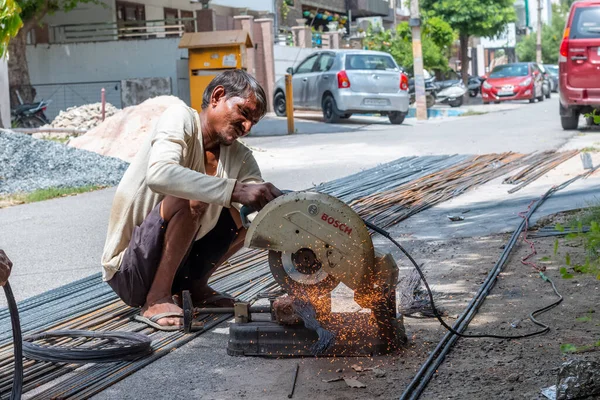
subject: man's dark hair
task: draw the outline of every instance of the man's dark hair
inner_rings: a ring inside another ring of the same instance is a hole
[[[233,69],[224,72],[214,78],[209,84],[203,93],[202,108],[203,110],[208,107],[212,93],[217,86],[224,86],[226,99],[233,97],[240,97],[244,98],[253,93],[257,100],[257,110],[260,114],[261,118],[267,113],[267,99],[263,89],[255,78],[246,72],[240,69]]]

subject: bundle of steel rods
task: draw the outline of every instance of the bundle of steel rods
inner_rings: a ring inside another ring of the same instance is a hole
[[[434,205],[460,195],[467,190],[483,184],[495,178],[505,174],[516,167],[517,162],[522,159],[525,155],[510,152],[501,154],[495,154],[471,157],[459,163],[386,191],[376,193],[354,201],[349,204],[362,217],[383,228],[392,226],[405,219]]]
[[[560,152],[548,151],[530,156],[526,161],[528,166],[517,173],[506,178],[502,183],[511,184],[519,184],[519,185],[507,191],[512,194],[528,185],[559,165],[578,154],[579,154],[579,150],[578,150]]]
[[[153,354],[133,362],[122,362],[111,364],[67,365],[25,360],[24,392],[34,399],[59,398],[84,399],[92,396],[208,330],[230,317],[226,315],[207,315],[200,317],[205,323],[205,330],[189,334],[157,331],[133,320],[132,316],[139,311],[123,304],[108,285],[102,282],[100,273],[24,301],[19,304],[23,333],[28,334],[57,329],[118,330],[148,334],[153,340]],[[520,167],[526,158],[522,154],[504,153],[480,156],[441,156],[407,157],[340,179],[319,186],[312,189],[330,194],[350,204],[361,216],[382,227],[389,227],[412,215]],[[211,277],[210,285],[217,290],[226,292],[242,300],[251,301],[262,293],[276,290],[277,286],[271,275],[265,251],[245,249],[232,257]],[[0,399],[8,398],[12,381],[13,360],[10,318],[7,310],[0,310]],[[64,339],[60,344],[66,346],[87,346],[86,341],[81,339]]]

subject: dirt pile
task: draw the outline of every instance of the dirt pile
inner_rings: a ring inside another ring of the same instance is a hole
[[[95,152],[107,156],[116,157],[128,162],[133,159],[145,137],[152,132],[159,117],[169,106],[177,104],[185,104],[180,99],[174,96],[160,96],[148,100],[136,106],[128,107],[120,111],[83,135],[73,139],[69,142],[70,146]]]

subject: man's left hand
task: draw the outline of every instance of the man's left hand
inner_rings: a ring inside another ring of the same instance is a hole
[[[0,249],[0,286],[4,286],[7,282],[10,275],[13,264],[12,263],[3,250]]]

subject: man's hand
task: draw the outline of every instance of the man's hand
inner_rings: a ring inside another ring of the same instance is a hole
[[[191,214],[195,217],[199,218],[203,216],[206,211],[207,207],[208,209],[208,204],[202,201],[190,200],[190,204]]]
[[[4,286],[8,280],[13,265],[3,250],[0,250],[0,286]]]
[[[260,210],[269,202],[283,194],[280,190],[270,183],[252,184],[245,184],[237,182],[233,191],[231,200],[234,202],[249,206],[256,211]]]

